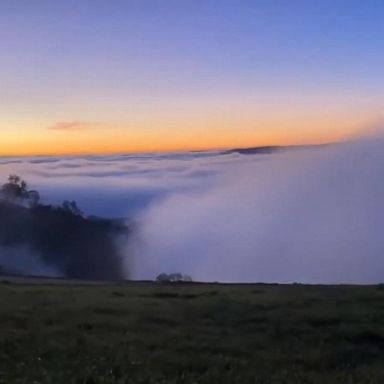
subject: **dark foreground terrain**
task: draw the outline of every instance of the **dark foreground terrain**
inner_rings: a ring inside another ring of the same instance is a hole
[[[135,283],[123,285],[73,285],[23,284],[4,281],[0,286],[0,383],[70,384],[75,383],[203,383],[207,384],[286,383],[384,383],[384,287],[277,285],[176,285]]]

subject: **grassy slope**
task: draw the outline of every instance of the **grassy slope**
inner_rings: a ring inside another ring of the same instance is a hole
[[[204,383],[208,384],[285,383],[384,383],[384,289],[380,287],[321,287],[297,285],[288,286],[262,285],[235,286],[213,285],[165,286],[141,284],[94,286],[59,286],[0,284],[0,383],[53,383],[57,384],[84,383]]]

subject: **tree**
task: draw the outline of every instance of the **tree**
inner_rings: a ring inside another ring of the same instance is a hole
[[[180,273],[170,273],[172,274],[161,273],[156,277],[156,281],[162,283],[168,282],[171,283],[190,282],[192,282],[193,281],[190,275],[183,275]]]
[[[25,201],[28,197],[27,183],[18,176],[16,175],[9,175],[8,182],[3,185],[1,189],[2,194],[4,199],[10,202],[17,202],[17,201],[21,202]]]
[[[40,199],[40,195],[38,191],[32,190],[28,190],[28,186],[26,182],[16,175],[13,174],[8,177],[8,182],[3,185],[1,189],[1,193],[4,199],[8,201],[13,203],[17,202],[22,204],[25,203],[30,207],[34,207],[39,204]]]
[[[159,274],[156,278],[156,281],[160,283],[170,282],[169,275],[164,273]]]
[[[65,200],[62,205],[62,207],[64,210],[65,211],[72,214],[76,216],[83,216],[83,212],[81,210],[78,206],[76,202],[77,201],[69,201]]]
[[[28,190],[28,204],[32,209],[32,207],[36,207],[39,203],[40,199],[40,195],[38,191],[34,190],[30,190],[29,192]]]
[[[171,282],[179,282],[183,281],[183,275],[180,273],[171,273],[169,276],[170,283]]]

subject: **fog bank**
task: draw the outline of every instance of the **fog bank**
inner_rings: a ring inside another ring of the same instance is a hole
[[[133,230],[128,237],[128,246],[119,246],[117,263],[113,262],[110,268],[95,257],[96,250],[102,250],[102,236],[90,236],[80,252],[88,255],[82,269],[82,273],[113,270],[120,278],[153,279],[160,273],[180,272],[191,275],[195,280],[236,282],[375,283],[384,281],[384,238],[381,231],[384,226],[384,140],[378,136],[374,139],[358,140],[347,143],[315,148],[283,150],[267,153],[242,154],[234,152],[207,152],[111,156],[63,157],[0,158],[0,177],[5,181],[9,173],[15,173],[30,182],[30,188],[40,190],[44,203],[60,204],[64,199],[75,200],[86,215],[126,218],[128,223],[134,223]],[[13,261],[13,266],[24,273],[57,274],[50,269],[55,263],[41,264],[42,254],[32,258],[24,251],[7,249],[0,254],[0,265]],[[67,255],[55,250],[48,259]],[[72,275],[79,268],[71,266]],[[76,256],[70,260],[81,260]]]
[[[135,254],[134,278],[153,278],[160,272],[179,271],[190,274],[197,280],[209,281],[246,282],[359,283],[374,283],[384,281],[384,162],[384,143],[382,139],[363,140],[316,149],[286,152],[265,156],[244,156],[244,161],[227,164],[213,186],[203,191],[174,194],[161,203],[152,206],[140,216],[138,233],[129,251]]]

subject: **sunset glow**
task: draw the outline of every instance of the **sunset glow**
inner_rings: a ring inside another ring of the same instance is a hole
[[[4,54],[0,63],[0,155],[116,153],[215,149],[264,145],[282,145],[320,143],[345,139],[382,118],[384,94],[382,37],[384,5],[374,1],[365,4],[355,1],[294,2],[288,5],[286,1],[245,1],[240,4],[233,1],[116,1],[112,3],[99,1],[31,2],[5,0],[0,4],[0,48]]]

